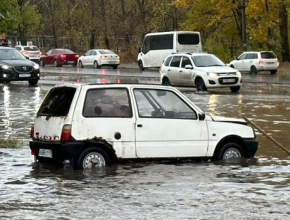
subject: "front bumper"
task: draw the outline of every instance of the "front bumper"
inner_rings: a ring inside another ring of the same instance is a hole
[[[250,139],[244,139],[245,144],[246,148],[245,157],[248,158],[254,157],[258,149],[258,142],[257,140],[253,138],[248,138]]]
[[[0,81],[26,81],[30,79],[39,79],[40,77],[40,73],[39,69],[31,71],[32,72],[23,73],[19,73],[15,71],[12,69],[0,69]]]

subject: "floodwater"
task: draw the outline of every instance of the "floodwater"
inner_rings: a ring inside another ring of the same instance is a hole
[[[50,86],[42,85],[31,87],[24,83],[6,85],[0,84],[0,108],[1,112],[0,129],[1,137],[19,138],[23,146],[18,149],[10,149],[0,148],[0,201],[0,219],[87,219],[161,220],[216,219],[255,219],[260,220],[271,219],[290,219],[290,164],[289,155],[267,138],[257,131],[260,147],[255,158],[247,161],[242,160],[235,164],[215,164],[210,162],[198,163],[185,161],[180,163],[157,162],[149,163],[123,163],[99,170],[83,171],[74,171],[42,166],[34,163],[28,147],[30,126],[34,116],[45,94]],[[290,95],[287,91],[278,89],[274,91],[264,90],[260,88],[243,89],[239,94],[232,94],[227,90],[220,90],[203,93],[196,93],[192,90],[182,89],[184,93],[202,109],[211,114],[238,117],[242,114],[257,125],[286,148],[290,149],[289,142]]]

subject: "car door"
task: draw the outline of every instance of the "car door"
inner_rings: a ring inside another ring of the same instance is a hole
[[[180,85],[189,86],[193,86],[192,72],[193,72],[193,65],[190,58],[186,56],[183,56],[181,62],[181,66],[178,73],[179,75],[179,83]],[[188,66],[189,64],[192,68],[188,69],[185,68],[185,66]]]
[[[89,62],[88,62],[91,51],[92,50],[88,50],[82,57],[82,61],[83,65],[89,65]]]
[[[244,64],[244,71],[249,71],[251,70],[251,66],[256,64],[255,63],[255,62],[258,58],[256,53],[248,53],[247,52],[246,57]]]
[[[45,64],[53,64],[53,60],[55,55],[56,55],[56,50],[52,49],[53,50],[49,50],[46,54],[44,58]]]
[[[96,58],[97,52],[95,50],[91,50],[91,51],[88,57],[88,65],[93,65],[95,60],[96,60]]]
[[[182,56],[176,55],[178,56],[173,56],[173,57],[167,69],[167,75],[169,78],[170,82],[174,85],[180,85],[180,72],[179,74],[180,68],[180,64]]]
[[[245,64],[246,54],[241,54],[243,55],[240,55],[234,64],[234,68],[240,71],[245,71]]]
[[[208,133],[206,121],[202,120],[199,120],[196,111],[185,102],[175,93],[169,90],[141,89],[134,89],[134,95],[138,112],[136,123],[136,153],[138,158],[165,158],[188,157],[199,157],[207,155],[208,143]]]

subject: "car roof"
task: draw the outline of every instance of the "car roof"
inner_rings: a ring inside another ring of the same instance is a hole
[[[16,50],[16,49],[11,47],[5,46],[0,46],[0,49],[12,50]]]

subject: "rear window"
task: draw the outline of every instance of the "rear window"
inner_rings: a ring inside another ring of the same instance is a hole
[[[55,88],[51,89],[43,101],[37,114],[37,116],[66,116],[68,113],[76,90],[76,88],[68,87],[61,87],[59,88]]]
[[[29,51],[38,51],[39,50],[38,47],[34,46],[26,46],[25,45],[24,50]]]
[[[110,50],[100,50],[98,51],[102,54],[113,54],[115,53]]]
[[[191,33],[188,33],[184,34],[178,34],[178,43],[182,45],[196,45],[200,43],[200,36],[197,32],[196,34]]]
[[[268,59],[276,59],[277,58],[275,54],[272,52],[261,52],[261,58]]]

